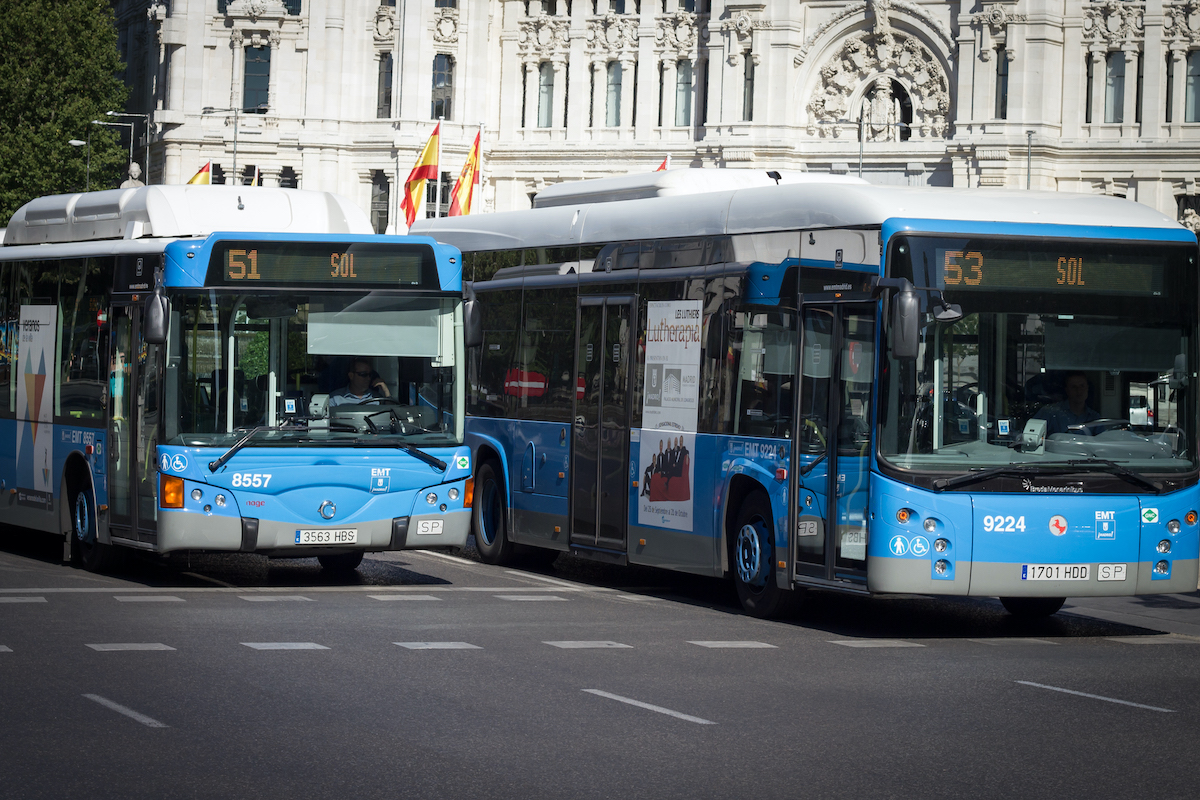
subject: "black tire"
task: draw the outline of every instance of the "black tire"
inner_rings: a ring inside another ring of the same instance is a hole
[[[1000,601],[1009,614],[1022,619],[1039,619],[1053,615],[1061,609],[1065,602],[1065,598],[1039,598],[1023,597],[1011,598],[1001,597]]]
[[[321,555],[317,557],[320,564],[324,570],[338,572],[347,572],[356,570],[363,560],[364,554],[363,550],[353,552],[331,555]]]
[[[121,560],[121,553],[111,545],[102,543],[98,540],[95,499],[91,484],[87,482],[80,487],[75,488],[70,509],[72,550],[74,563],[88,571],[97,573],[110,571],[118,566]]]
[[[765,492],[757,489],[744,499],[733,527],[729,534],[731,542],[731,570],[740,601],[746,613],[757,618],[777,618],[792,612],[798,607],[801,595],[798,591],[780,589],[777,584],[775,564],[774,532],[769,499]]]
[[[476,473],[474,499],[472,513],[472,524],[477,550],[482,561],[494,565],[507,565],[513,562],[515,549],[507,536],[507,508],[504,479],[497,462],[489,460],[482,463]]]

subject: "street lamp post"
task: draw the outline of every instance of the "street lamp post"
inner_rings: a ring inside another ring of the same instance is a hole
[[[88,137],[86,141],[82,140],[74,139],[69,140],[68,144],[75,147],[86,146],[86,181],[85,192],[90,190],[90,127],[88,130]]]
[[[111,122],[92,120],[92,124],[108,127],[124,127],[129,129],[130,140],[129,145],[129,163],[133,164],[133,133],[134,123]]]
[[[234,121],[233,156],[233,167],[232,171],[235,181],[240,181],[237,170],[238,129],[239,115],[242,113],[252,113],[265,112],[269,107],[265,104],[261,104],[253,108],[226,108],[202,107],[202,114],[207,115],[217,113],[232,113]]]
[[[106,115],[112,117],[116,117],[131,118],[135,117],[143,120],[145,125],[145,163],[144,167],[145,173],[145,184],[149,186],[150,168],[150,139],[152,130],[151,115],[124,112],[108,111]],[[132,130],[131,132],[131,151],[132,149]]]

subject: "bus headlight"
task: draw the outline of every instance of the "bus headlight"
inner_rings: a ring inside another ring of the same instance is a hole
[[[936,521],[932,518],[926,518],[923,522],[923,526],[925,531],[932,534],[936,531],[937,525]]]
[[[1171,541],[1167,539],[1162,539],[1157,545],[1157,552],[1165,554],[1171,552]]]
[[[222,507],[226,506],[226,497],[222,494],[217,494],[214,499],[217,506]]]
[[[948,549],[949,543],[947,539],[941,538],[937,538],[934,543],[934,550],[940,553],[944,552]]]
[[[1170,534],[1178,534],[1181,529],[1181,525],[1178,519],[1171,519],[1167,524],[1167,528]]]
[[[203,492],[198,488],[192,490],[191,494],[191,498],[195,501],[199,502],[202,498]]]
[[[429,492],[425,497],[426,501],[431,505],[437,503],[437,495],[433,492]]]
[[[949,562],[944,559],[939,559],[934,566],[935,572],[940,575],[944,575],[948,572],[949,566]]]
[[[459,495],[459,490],[453,487],[448,490],[447,494],[449,499],[453,501],[458,499]]]
[[[1164,575],[1169,573],[1169,562],[1165,560],[1161,560],[1155,564],[1154,571],[1158,574],[1162,574]]]

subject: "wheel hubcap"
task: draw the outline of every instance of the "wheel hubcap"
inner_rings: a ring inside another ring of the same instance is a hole
[[[480,533],[485,543],[489,546],[495,542],[497,521],[500,513],[498,500],[499,496],[498,488],[494,482],[490,481],[485,484],[483,492],[483,501],[481,519],[482,524]]]
[[[757,587],[765,584],[766,571],[764,559],[765,544],[762,533],[756,525],[746,524],[740,529],[735,545],[735,562],[739,577],[744,584]]]
[[[89,543],[91,534],[89,520],[89,505],[85,493],[81,492],[76,497],[74,512],[75,533],[77,540],[83,543]]]

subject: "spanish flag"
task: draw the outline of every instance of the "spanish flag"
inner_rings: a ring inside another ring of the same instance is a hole
[[[403,200],[401,205],[408,227],[414,223],[419,209],[424,198],[426,181],[430,179],[439,180],[438,161],[440,128],[440,121],[432,133],[420,156],[405,183]]]
[[[471,212],[474,188],[480,183],[480,157],[481,133],[478,132],[458,180],[451,193],[451,204],[448,212],[448,216],[467,215]]]
[[[200,169],[186,184],[198,184],[207,185],[211,184],[211,160],[204,165]]]
[[[668,153],[661,164],[657,167],[655,171],[667,171],[670,167],[670,163],[671,157],[669,153]]]

